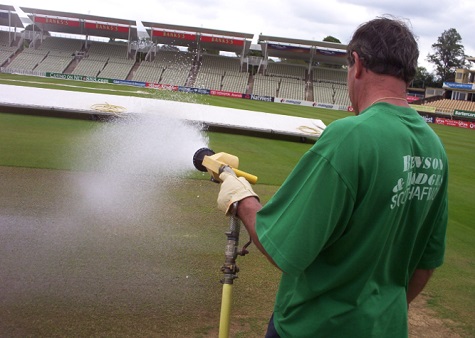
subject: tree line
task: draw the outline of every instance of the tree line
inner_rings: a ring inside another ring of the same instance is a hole
[[[443,82],[455,82],[456,69],[466,68],[470,67],[467,58],[460,34],[453,28],[444,31],[438,38],[436,43],[432,44],[433,53],[428,53],[426,60],[434,65],[435,69],[431,74],[425,67],[419,66],[414,80],[411,86],[416,88],[435,87],[442,87]]]

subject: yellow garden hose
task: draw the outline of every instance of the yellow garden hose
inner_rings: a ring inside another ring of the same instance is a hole
[[[220,318],[219,331],[219,338],[229,338],[230,321],[232,297],[232,290],[233,284],[223,284],[222,298]]]

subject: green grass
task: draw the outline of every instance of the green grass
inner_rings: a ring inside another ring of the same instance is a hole
[[[446,258],[443,266],[437,270],[428,287],[427,291],[432,297],[431,303],[434,309],[444,317],[459,323],[471,337],[475,335],[475,326],[473,322],[475,291],[475,210],[472,205],[475,198],[475,183],[473,176],[475,169],[475,131],[435,125],[433,127],[443,141],[449,158],[449,217]]]
[[[449,187],[449,221],[445,264],[436,271],[425,292],[431,297],[429,303],[441,316],[455,322],[456,329],[470,336],[475,336],[475,325],[473,321],[475,292],[475,209],[472,204],[475,199],[475,181],[472,176],[475,171],[475,131],[435,125],[430,125],[444,142],[448,154],[450,170]],[[68,150],[71,145],[80,143],[98,126],[97,122],[38,117],[21,115],[0,114],[0,166],[11,166],[62,169],[71,170]],[[240,168],[251,173],[258,175],[260,184],[256,188],[267,200],[288,174],[298,160],[311,144],[240,135],[209,132],[210,148],[219,151],[227,151],[240,157]],[[113,88],[124,90],[119,94],[183,100],[204,104],[305,117],[317,118],[328,124],[349,114],[344,112],[254,101],[186,94],[178,95],[152,90],[147,94],[137,93],[137,88],[90,83],[21,77],[1,74],[0,83],[10,83],[11,79],[41,82],[33,85],[51,88],[58,88],[57,84],[74,84],[82,87],[84,91],[107,91]],[[193,173],[190,178],[201,178],[204,176]],[[78,90],[75,86],[61,89]],[[262,324],[249,322],[251,326]]]

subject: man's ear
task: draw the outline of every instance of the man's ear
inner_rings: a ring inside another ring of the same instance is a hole
[[[360,78],[363,71],[363,64],[361,59],[355,50],[354,52],[353,50],[352,55],[353,56],[355,63],[354,62],[355,72],[355,78]]]

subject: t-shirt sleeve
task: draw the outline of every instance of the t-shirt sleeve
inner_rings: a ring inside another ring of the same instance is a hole
[[[350,217],[354,199],[343,179],[327,159],[311,148],[302,158],[282,186],[265,206],[258,212],[256,220],[256,230],[260,241],[267,252],[284,272],[291,274],[299,274],[311,263],[323,249],[341,236]]]

